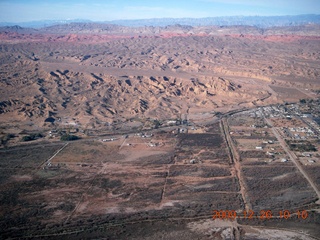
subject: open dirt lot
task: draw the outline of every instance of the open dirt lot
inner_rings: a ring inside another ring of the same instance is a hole
[[[41,228],[43,223],[51,225],[55,229],[59,229],[57,222],[73,226],[80,219],[94,219],[114,215],[114,221],[118,222],[123,214],[146,214],[147,218],[183,217],[210,216],[212,208],[224,208],[241,209],[242,201],[238,193],[239,189],[237,179],[230,169],[227,154],[224,160],[219,158],[222,154],[220,149],[224,144],[222,136],[218,134],[219,130],[203,134],[183,134],[172,143],[171,139],[166,140],[161,134],[147,140],[133,135],[110,142],[103,142],[99,140],[83,140],[72,142],[65,146],[61,144],[47,149],[43,147],[32,148],[33,156],[37,157],[34,165],[28,152],[24,152],[25,158],[17,155],[17,151],[3,150],[4,154],[2,172],[8,164],[17,163],[12,172],[8,172],[9,182],[3,180],[0,191],[3,198],[1,210],[3,220],[1,224],[7,231],[2,234],[11,235],[13,226],[30,226],[27,234],[32,234],[32,228]],[[190,164],[190,157],[183,163],[175,160],[183,157],[183,151],[190,149],[193,145],[208,147],[206,151],[198,154],[195,161]],[[157,141],[163,143],[150,148],[149,143]],[[46,161],[60,149],[51,161]],[[22,208],[16,213],[18,205]],[[151,211],[160,211],[157,215]],[[8,211],[15,213],[8,216]],[[34,204],[39,205],[35,210]],[[30,173],[25,172],[30,168]],[[17,214],[23,217],[17,218]],[[220,155],[214,154],[219,151]]]
[[[213,210],[234,210],[241,214],[244,208],[238,177],[228,155],[227,145],[219,129],[219,123],[206,128],[205,133],[172,135],[163,133],[156,133],[148,139],[133,134],[110,142],[104,142],[100,139],[92,140],[80,140],[63,144],[21,147],[2,151],[1,171],[6,174],[2,179],[0,187],[1,201],[1,223],[3,236],[43,236],[75,239],[79,236],[106,236],[119,239],[157,236],[165,235],[168,239],[180,236],[201,238],[206,235],[217,236],[226,234],[232,236],[236,232],[253,237],[251,230],[226,219],[221,222],[211,219]],[[251,166],[247,157],[243,159],[242,178],[246,183],[248,195],[254,211],[269,209],[279,211],[284,208],[293,211],[302,207],[310,209],[317,198],[308,184],[291,163],[269,163],[265,166]],[[201,219],[207,219],[206,233],[197,231]],[[6,170],[13,162],[15,167]],[[64,229],[68,229],[68,235],[63,233]],[[245,223],[245,218],[236,220]],[[166,224],[172,223],[170,230]],[[159,144],[150,146],[150,142]],[[138,231],[129,230],[136,227]],[[309,219],[313,225],[315,220]],[[293,217],[290,222],[295,223]],[[189,230],[186,226],[192,226]],[[20,231],[14,231],[18,227]],[[257,225],[263,223],[258,221]],[[148,231],[144,230],[148,226]]]
[[[269,86],[278,94],[279,98],[284,99],[282,100],[290,102],[293,101],[295,101],[298,97],[299,99],[308,98],[308,97],[309,96],[299,90],[295,88],[291,88],[278,86]]]

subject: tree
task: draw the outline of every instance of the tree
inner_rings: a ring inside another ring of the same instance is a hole
[[[80,138],[77,136],[68,134],[64,134],[66,135],[61,136],[60,140],[63,141],[72,141],[77,140]]]
[[[37,134],[33,134],[25,136],[22,137],[21,141],[32,141],[43,137],[45,136],[40,133],[35,133]]]
[[[159,120],[154,120],[154,127],[155,129],[159,128],[159,127],[161,124]]]

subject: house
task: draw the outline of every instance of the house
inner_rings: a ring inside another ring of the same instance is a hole
[[[186,133],[187,131],[187,129],[185,128],[180,128],[179,131],[179,133]]]
[[[117,140],[115,139],[117,138],[107,138],[109,139],[104,139],[101,141],[106,142]]]
[[[166,124],[170,124],[168,125],[172,124],[176,124],[178,122],[175,120],[170,120],[166,122],[168,123]]]
[[[70,128],[69,133],[77,133],[78,132],[78,128],[74,128],[76,129],[71,129]]]
[[[150,142],[148,145],[150,147],[156,147],[158,145],[155,143]]]
[[[274,156],[274,153],[272,152],[267,152],[266,154],[270,156]]]
[[[301,154],[305,157],[311,157],[311,154],[304,152]]]
[[[152,134],[142,134],[141,137],[144,138],[150,138],[154,135]]]
[[[196,163],[196,159],[192,159],[191,161],[190,159],[190,164],[195,164]]]

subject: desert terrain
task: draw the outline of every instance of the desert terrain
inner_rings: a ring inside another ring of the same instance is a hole
[[[200,26],[132,27],[91,23],[73,23],[37,29],[16,27],[0,27],[0,227],[0,235],[5,239],[77,239],[81,238],[112,239],[175,239],[182,237],[189,239],[318,239],[320,218],[320,157],[319,130],[320,58],[320,26],[315,24],[287,27],[262,28],[245,26]]]

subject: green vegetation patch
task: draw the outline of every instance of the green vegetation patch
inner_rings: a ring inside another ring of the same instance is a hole
[[[40,133],[34,133],[36,134],[32,134],[25,136],[22,137],[21,141],[32,141],[37,139],[45,137],[44,136],[44,135]]]
[[[60,140],[63,141],[72,141],[80,139],[78,136],[74,135],[73,135],[68,134],[61,136]]]
[[[316,147],[310,142],[308,141],[290,140],[286,140],[286,142],[292,151],[305,152],[313,152],[317,151]]]

